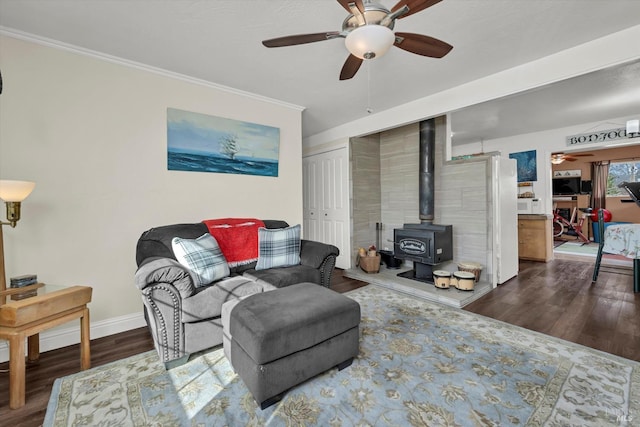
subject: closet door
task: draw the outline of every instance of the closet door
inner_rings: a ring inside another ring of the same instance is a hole
[[[348,158],[348,151],[346,147],[310,156],[303,158],[303,222],[305,239],[319,241],[337,246],[341,253],[337,260],[337,266],[341,268],[350,268],[349,209],[348,205],[349,197]]]

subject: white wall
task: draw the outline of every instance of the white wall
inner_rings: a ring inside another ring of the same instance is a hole
[[[637,115],[632,117],[614,118],[607,119],[600,122],[593,122],[573,126],[514,136],[456,146],[452,147],[452,156],[456,156],[477,153],[481,151],[488,152],[496,151],[501,153],[502,157],[508,158],[509,154],[523,151],[536,150],[537,166],[537,181],[533,182],[533,192],[543,203],[543,211],[550,214],[553,207],[551,187],[551,166],[550,159],[552,153],[561,151],[568,152],[577,149],[581,151],[615,147],[631,144],[638,144],[638,141],[621,140],[604,143],[595,143],[581,144],[577,147],[567,147],[565,137],[592,131],[600,131],[623,127],[627,120],[640,116],[640,110]]]
[[[7,277],[35,272],[44,283],[85,284],[93,287],[93,301],[90,306],[92,326],[131,315],[140,319],[142,303],[134,283],[136,242],[141,233],[151,227],[179,222],[196,222],[208,218],[242,216],[285,220],[292,224],[302,223],[302,179],[301,108],[267,99],[255,97],[159,71],[63,49],[0,35],[0,64],[4,85],[0,100],[0,178],[36,181],[36,189],[23,204],[22,218],[15,229],[3,227]],[[166,111],[168,107],[257,123],[280,128],[279,176],[275,178],[244,175],[167,171]]]
[[[336,127],[304,139],[305,149],[343,138],[365,135],[442,115],[449,112],[482,102],[509,95],[593,71],[640,58],[640,25],[610,35],[532,62],[518,66],[475,81],[383,111],[366,116],[361,119]]]

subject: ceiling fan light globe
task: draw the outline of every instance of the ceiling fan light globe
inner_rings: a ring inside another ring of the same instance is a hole
[[[347,36],[345,40],[346,47],[351,54],[361,59],[369,59],[378,58],[384,55],[395,42],[395,36],[392,30],[384,26],[373,24],[359,27],[351,31]]]

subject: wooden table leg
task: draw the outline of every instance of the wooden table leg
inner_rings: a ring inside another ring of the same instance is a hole
[[[22,334],[16,334],[11,336],[9,340],[10,352],[9,375],[9,407],[12,409],[16,409],[24,406],[25,402],[25,351],[24,344],[25,336]]]
[[[80,319],[81,325],[81,345],[80,343],[81,351],[81,369],[84,370],[91,368],[90,349],[90,326],[89,309],[85,307],[83,311],[83,315]]]
[[[28,360],[32,362],[38,360],[40,355],[39,350],[39,334],[35,334],[33,335],[28,337]]]

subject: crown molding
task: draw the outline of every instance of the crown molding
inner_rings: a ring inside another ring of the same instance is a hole
[[[45,46],[78,54],[132,68],[148,72],[170,78],[202,86],[219,90],[279,106],[298,111],[304,111],[305,107],[268,97],[222,85],[201,79],[155,67],[92,50],[69,44],[56,40],[39,36],[3,26],[0,26],[0,35],[34,43]]]

